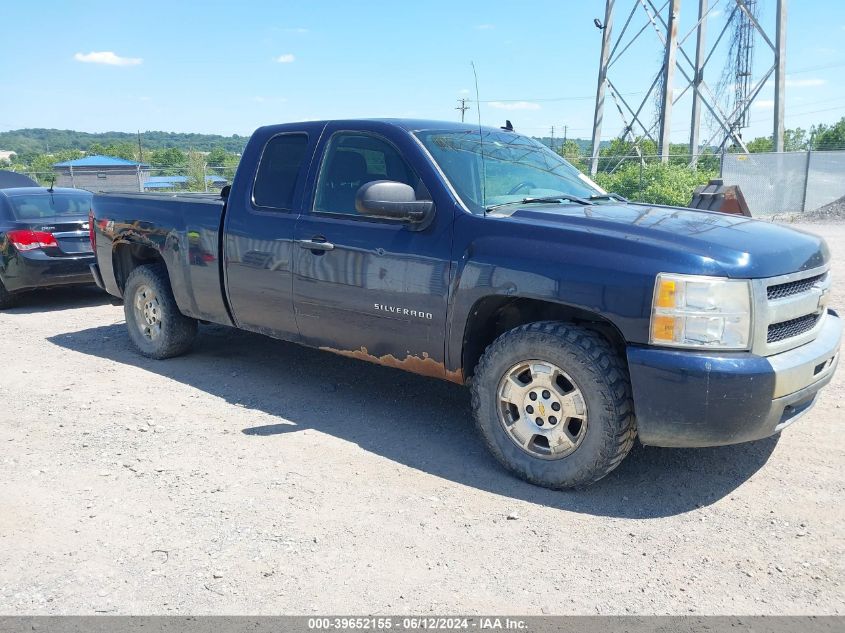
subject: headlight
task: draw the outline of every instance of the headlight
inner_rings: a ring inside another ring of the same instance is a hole
[[[724,278],[661,273],[657,275],[652,307],[650,333],[650,343],[665,346],[714,348],[730,350],[748,349],[751,327],[751,297],[750,282],[746,280],[732,280]]]

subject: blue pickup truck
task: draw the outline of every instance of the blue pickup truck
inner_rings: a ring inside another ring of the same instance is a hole
[[[745,217],[635,203],[605,192],[547,147],[510,130],[419,120],[341,120],[274,125],[257,129],[248,144],[233,182],[220,196],[96,194],[90,223],[97,264],[91,267],[98,285],[123,300],[129,336],[142,355],[162,359],[187,352],[202,321],[222,324],[469,386],[477,428],[493,455],[509,470],[531,482],[555,489],[586,485],[603,477],[624,459],[637,436],[643,444],[672,447],[701,447],[750,441],[778,433],[810,408],[836,368],[843,321],[828,305],[830,252],[821,238]]]

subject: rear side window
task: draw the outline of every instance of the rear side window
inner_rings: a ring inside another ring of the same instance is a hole
[[[9,199],[14,219],[19,221],[36,220],[61,216],[87,216],[91,206],[92,194],[38,193],[40,194],[30,194],[10,196]]]
[[[293,197],[297,181],[306,152],[308,141],[307,135],[302,133],[276,135],[267,142],[261,157],[253,189],[253,203],[259,207],[287,210],[292,209]]]

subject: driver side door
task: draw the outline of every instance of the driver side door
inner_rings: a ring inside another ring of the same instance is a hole
[[[449,273],[452,209],[435,209],[432,221],[422,229],[407,222],[364,217],[355,211],[355,195],[360,185],[377,180],[391,180],[405,183],[416,189],[418,198],[427,196],[429,191],[396,143],[381,134],[339,129],[325,131],[310,207],[298,218],[295,230],[294,277],[294,299],[297,321],[303,342],[349,356],[400,367],[433,376],[444,377],[444,341]]]

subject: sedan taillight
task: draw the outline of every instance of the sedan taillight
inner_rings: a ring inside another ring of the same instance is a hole
[[[93,209],[90,208],[88,217],[89,229],[89,239],[91,246],[92,251],[96,251],[95,236],[95,231],[94,216]]]
[[[55,238],[50,232],[24,230],[13,230],[7,232],[8,238],[15,247],[20,251],[29,251],[42,248],[59,247]]]

